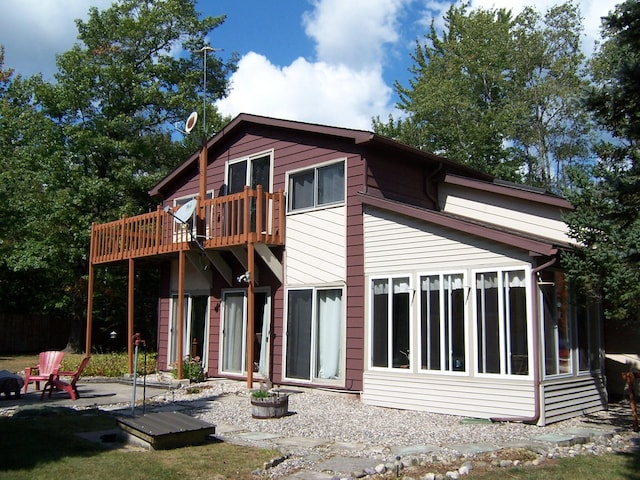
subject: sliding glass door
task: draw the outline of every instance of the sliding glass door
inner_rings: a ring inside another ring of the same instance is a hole
[[[247,371],[247,337],[248,333],[247,294],[246,289],[223,292],[223,310],[221,344],[221,369],[223,373],[246,375]],[[252,371],[266,378],[269,372],[270,324],[270,299],[268,291],[259,290],[255,292],[254,311],[254,327],[250,335],[252,339],[253,357]]]

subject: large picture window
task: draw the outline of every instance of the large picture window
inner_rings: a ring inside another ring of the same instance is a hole
[[[412,291],[410,287],[410,281],[409,277],[377,279],[372,281],[372,315],[371,362],[373,367],[396,368],[410,368],[410,332]]]
[[[313,208],[343,202],[345,197],[345,162],[342,161],[332,164],[320,166],[307,170],[289,174],[289,211]]]
[[[476,290],[476,319],[477,369],[478,373],[515,375],[527,375],[529,371],[526,273],[523,269],[512,271],[499,271],[477,272],[475,276]]]
[[[424,370],[439,371],[464,371],[466,367],[465,327],[465,305],[466,301],[463,274],[438,274],[420,276],[420,368]]]
[[[292,289],[288,291],[287,302],[286,371],[286,378],[314,381],[338,381],[343,378],[344,354],[344,312],[342,296],[342,289],[331,288],[329,289]]]

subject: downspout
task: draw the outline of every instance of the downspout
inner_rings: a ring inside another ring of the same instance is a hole
[[[534,299],[532,307],[533,327],[533,344],[535,350],[533,360],[534,394],[534,414],[530,417],[493,417],[489,419],[493,422],[518,422],[530,424],[537,424],[540,417],[540,361],[539,338],[539,317],[538,304],[537,273],[551,266],[556,263],[558,257],[554,256],[551,260],[539,266],[532,269],[531,274],[531,282],[533,295]]]
[[[424,188],[424,192],[428,199],[432,201],[435,210],[440,211],[440,208],[438,204],[437,192],[435,196],[429,192],[429,182],[441,171],[443,167],[441,162],[439,162],[437,168],[433,172],[429,173],[425,176]]]

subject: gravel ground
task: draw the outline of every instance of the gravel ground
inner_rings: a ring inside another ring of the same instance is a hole
[[[572,428],[588,427],[614,430],[618,433],[608,438],[577,447],[551,448],[539,453],[543,456],[553,457],[574,455],[582,453],[597,454],[614,451],[628,451],[634,448],[640,437],[632,432],[631,412],[628,404],[612,405],[608,411],[585,415],[543,427],[518,423],[481,423],[465,424],[462,417],[393,409],[365,405],[354,395],[311,389],[296,389],[289,399],[289,410],[293,414],[277,419],[262,420],[252,418],[248,391],[245,383],[222,380],[215,380],[174,390],[168,394],[152,398],[153,402],[166,403],[176,402],[196,417],[230,430],[271,433],[283,437],[306,437],[326,439],[330,442],[355,444],[341,452],[334,447],[330,450],[325,446],[313,448],[289,447],[287,451],[288,459],[282,464],[269,470],[271,478],[277,478],[293,470],[307,467],[330,455],[342,454],[379,458],[382,462],[390,460],[393,447],[419,445],[439,447],[437,460],[447,462],[462,455],[455,450],[456,445],[476,443],[506,448],[542,435],[567,433]]]

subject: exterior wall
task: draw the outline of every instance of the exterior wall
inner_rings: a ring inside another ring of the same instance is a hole
[[[469,218],[478,221],[528,233],[566,243],[574,242],[567,235],[567,225],[562,221],[560,208],[519,199],[512,197],[507,198],[493,193],[470,189],[455,185],[443,184],[440,190],[439,197],[440,206],[444,212]]]
[[[528,266],[530,260],[527,254],[516,249],[497,245],[479,238],[471,238],[462,232],[451,231],[434,225],[427,225],[417,220],[401,217],[388,212],[367,207],[364,215],[365,237],[365,275],[387,274],[397,272],[408,272],[459,268],[470,269],[477,267],[496,266]]]
[[[580,377],[547,381],[542,386],[542,399],[544,406],[539,424],[543,425],[563,420],[580,415],[602,410],[607,407],[607,397],[604,378],[601,374],[596,376],[586,375]]]
[[[287,286],[302,285],[318,285],[335,282],[345,283],[346,279],[346,207],[325,208],[304,213],[288,215],[286,222],[286,282]]]
[[[417,374],[408,374],[393,372],[366,371],[364,375],[364,391],[361,399],[368,404],[393,408],[429,411],[435,413],[464,416],[478,418],[530,416],[534,409],[533,381],[494,381],[487,379],[474,379],[464,376],[456,376]]]
[[[532,373],[526,376],[504,376],[478,375],[471,360],[467,373],[419,371],[415,366],[408,372],[367,367],[371,352],[366,349],[363,394],[363,401],[374,405],[484,418],[533,417],[535,410],[535,389],[539,388],[542,407],[539,421],[541,425],[606,408],[606,396],[603,376],[587,372],[545,380],[538,388]],[[516,266],[529,271],[530,260],[526,252],[432,225],[367,206],[364,216],[365,242],[365,278],[394,274],[408,275],[414,283],[420,274],[446,270],[465,271],[469,280],[475,268],[499,268]],[[470,360],[476,358],[474,312],[468,310],[467,355]],[[411,351],[418,351],[420,339],[413,329]],[[417,300],[413,305],[412,330],[419,318]],[[532,342],[533,330],[529,321],[530,352],[541,351]],[[530,361],[529,372],[534,372]],[[473,303],[468,306],[473,311]]]
[[[347,330],[347,342],[345,386],[358,391],[362,388],[364,313],[362,259],[362,209],[357,193],[363,190],[364,163],[356,147],[338,138],[317,136],[293,131],[284,131],[261,125],[251,125],[227,136],[223,143],[210,150],[207,172],[207,190],[217,196],[224,186],[226,162],[273,150],[272,191],[286,190],[286,172],[302,169],[330,161],[345,159],[347,164],[346,204],[339,208],[329,208],[303,214],[286,215],[285,284],[299,286],[338,282],[351,282],[346,290]],[[268,276],[260,279],[260,286],[271,285],[272,324],[271,329],[271,377],[274,382],[282,383],[283,371],[285,294],[283,286],[269,277],[267,267],[261,265],[260,274]],[[239,285],[227,285],[218,274],[214,272],[211,302],[208,375],[219,375],[220,337],[220,312],[216,310],[223,289]],[[171,205],[175,198],[198,194],[197,170],[192,169],[193,176],[186,179],[164,199],[164,205]],[[199,290],[204,285],[197,272],[186,265],[185,290],[190,286]],[[166,330],[162,341],[166,347],[169,321],[168,297],[160,302],[167,305],[161,310],[160,329]],[[229,260],[234,271],[238,266],[230,255]],[[164,359],[167,354],[165,346]]]
[[[373,208],[367,208],[364,215],[365,245],[365,277],[398,273],[410,275],[415,279],[421,273],[448,270],[465,270],[469,279],[473,269],[478,267],[517,267],[528,268],[528,257],[523,253],[505,246],[500,246],[481,239],[471,238],[463,234]],[[533,397],[534,383],[531,375],[517,378],[474,377],[473,368],[467,373],[442,373],[387,371],[368,367],[370,352],[366,349],[363,399],[366,403],[396,408],[425,410],[434,412],[485,418],[496,416],[532,416],[534,409]],[[468,312],[467,353],[469,360],[474,359],[472,312]],[[418,301],[413,301],[413,324],[418,317]],[[418,351],[418,338],[414,331],[411,350]]]

